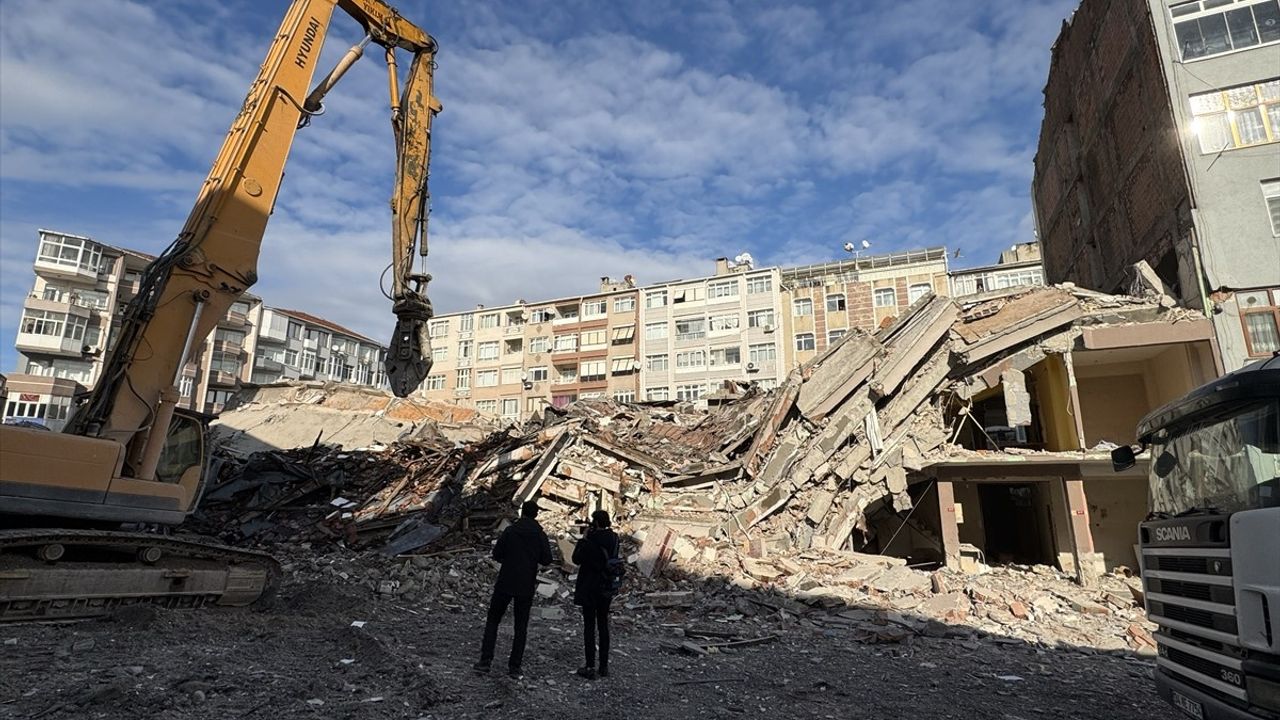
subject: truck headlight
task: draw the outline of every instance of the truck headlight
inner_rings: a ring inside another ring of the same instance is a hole
[[[1246,682],[1247,695],[1250,703],[1271,711],[1280,712],[1280,683],[1256,677],[1247,677]]]

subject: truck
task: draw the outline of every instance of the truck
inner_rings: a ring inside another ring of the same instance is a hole
[[[0,425],[0,621],[57,620],[105,614],[124,604],[153,603],[184,607],[251,604],[272,592],[280,566],[269,555],[172,534],[196,508],[210,474],[205,415],[180,407],[178,385],[185,364],[238,298],[257,281],[260,249],[295,135],[323,114],[325,97],[372,43],[382,48],[388,72],[391,138],[395,142],[396,164],[391,201],[391,291],[384,289],[396,319],[386,363],[391,390],[402,398],[416,388],[432,367],[428,325],[433,312],[425,291],[430,276],[414,268],[415,256],[427,256],[428,173],[432,119],[442,108],[432,92],[437,41],[382,0],[292,0],[183,227],[168,248],[144,270],[134,296],[121,313],[100,376],[62,431]],[[363,38],[308,92],[335,9],[341,9],[363,28]],[[406,69],[398,67],[397,50],[412,56]]]
[[[1149,512],[1138,533],[1139,563],[1148,617],[1157,626],[1154,676],[1158,694],[1186,716],[1203,720],[1274,720],[1280,717],[1280,353],[1227,374],[1154,411],[1139,421],[1136,446],[1120,446],[1111,452],[1116,470],[1131,468],[1142,451],[1147,451]]]

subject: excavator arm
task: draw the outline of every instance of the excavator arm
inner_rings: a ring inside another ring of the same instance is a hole
[[[257,265],[262,238],[275,201],[295,133],[323,111],[322,99],[372,42],[384,49],[388,66],[392,128],[396,147],[396,174],[392,200],[392,301],[397,321],[387,361],[388,377],[397,396],[405,396],[420,384],[431,367],[427,322],[433,313],[425,291],[429,276],[413,274],[413,255],[427,255],[428,175],[431,123],[441,106],[431,92],[436,41],[381,0],[293,0],[186,222],[174,242],[144,273],[139,291],[124,311],[117,337],[96,387],[68,425],[66,432],[114,440],[126,446],[121,472],[140,480],[154,480],[158,460],[178,400],[177,381],[187,360],[239,296],[258,280]],[[308,93],[335,6],[352,16],[365,29],[365,38],[345,54],[336,67]],[[396,50],[408,51],[412,56],[403,88],[398,77]]]

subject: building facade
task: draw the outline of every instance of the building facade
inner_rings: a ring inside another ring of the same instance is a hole
[[[816,357],[853,328],[874,332],[885,321],[895,317],[917,300],[929,294],[948,295],[947,251],[943,246],[925,249],[788,268],[780,270],[782,306],[786,343],[787,371]]]
[[[60,430],[71,413],[74,398],[93,388],[118,332],[121,312],[139,290],[142,272],[154,256],[101,243],[88,237],[42,229],[38,231],[33,288],[24,302],[15,343],[19,355],[17,372],[9,376],[10,387],[21,389],[4,403],[4,421],[27,420]],[[219,412],[243,382],[300,377],[384,386],[383,362],[386,347],[305,312],[265,309],[260,298],[247,293],[234,303],[208,338],[192,354],[179,377],[180,407],[212,413]],[[279,349],[273,332],[289,333],[294,322],[302,329],[295,364]],[[278,353],[283,368],[292,368],[294,375],[283,369],[278,376],[268,371]]]
[[[1002,252],[996,264],[950,271],[950,293],[954,298],[1013,287],[1045,285],[1039,242],[1018,243]]]
[[[1055,43],[1045,94],[1045,113],[1035,164],[1033,196],[1048,282],[1068,281],[1106,292],[1126,290],[1132,264],[1145,259],[1170,293],[1212,318],[1221,362],[1228,371],[1280,349],[1280,5],[1274,0],[1084,0]]]

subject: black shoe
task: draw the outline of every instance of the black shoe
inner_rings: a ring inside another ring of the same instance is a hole
[[[522,673],[521,668],[517,666],[518,667],[509,667],[508,672],[509,677],[513,679],[518,679],[522,678]]]
[[[482,661],[473,665],[473,670],[478,673],[487,674],[491,668],[490,664]]]
[[[597,673],[598,677],[605,678],[609,677],[609,672],[607,667],[602,666]]]
[[[593,667],[585,666],[576,670],[576,674],[579,676],[589,680],[596,678],[596,672]]]

